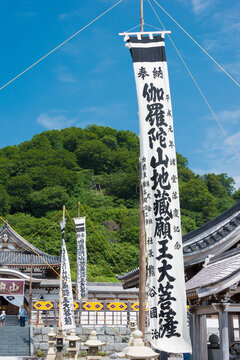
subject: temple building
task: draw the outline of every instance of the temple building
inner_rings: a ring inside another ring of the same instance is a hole
[[[0,284],[3,284],[0,287],[0,310],[5,310],[6,314],[13,315],[18,313],[18,308],[22,303],[29,304],[29,289],[32,288],[32,295],[35,299],[48,297],[50,295],[51,298],[57,296],[59,285],[57,280],[57,276],[53,269],[55,269],[58,273],[60,269],[61,257],[56,256],[52,256],[41,251],[27,241],[18,234],[6,223],[0,228]],[[7,279],[11,279],[12,283],[6,283]],[[24,284],[22,288],[18,289],[21,283]],[[47,265],[50,264],[51,268]]]
[[[210,359],[207,333],[207,329],[215,322],[215,328],[212,332],[220,337],[219,352],[217,359],[230,359],[229,348],[232,355],[236,355],[240,348],[240,343],[236,345],[236,342],[240,340],[240,201],[228,210],[197,229],[187,234],[183,235],[183,248],[187,298],[189,307],[190,321],[190,326],[193,349],[192,360],[201,360]],[[123,288],[128,289],[138,286],[139,282],[139,267],[130,272],[117,277],[122,282]]]
[[[60,273],[61,257],[47,254],[41,251],[14,231],[7,222],[0,229],[0,311],[5,310],[8,322],[8,315],[17,315],[21,305],[24,304],[29,314],[31,308],[32,319],[38,323],[40,311],[45,324],[56,325],[56,321],[58,314],[59,288],[60,283],[58,274]],[[120,283],[96,283],[90,282],[88,285],[88,303],[76,304],[76,309],[75,316],[79,318],[82,323],[88,324],[89,322],[99,324],[103,323],[101,318],[95,315],[96,311],[100,310],[114,322],[126,324],[130,314],[138,312],[138,289],[123,290]],[[121,313],[121,320],[118,314],[118,309]],[[71,283],[75,289],[75,282]],[[115,318],[112,314],[113,310],[115,314]]]

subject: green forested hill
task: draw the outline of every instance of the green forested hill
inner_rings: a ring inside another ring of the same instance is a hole
[[[77,217],[77,202],[81,201],[81,215],[87,217],[88,275],[89,280],[113,279],[115,273],[120,273],[131,269],[138,265],[139,212],[138,205],[139,194],[138,190],[139,174],[138,170],[139,142],[137,135],[129,131],[120,131],[107,127],[93,125],[83,129],[73,127],[62,130],[47,131],[33,137],[33,139],[16,146],[9,146],[0,150],[0,215],[7,219],[11,226],[28,240],[42,250],[52,254],[59,254],[61,247],[61,235],[58,223],[61,218],[62,205],[65,204],[67,209],[67,220],[66,238],[73,271],[76,255],[75,231],[70,217]],[[178,153],[178,165],[183,233],[188,232],[201,225],[233,205],[240,197],[240,191],[234,191],[234,180],[225,174],[208,174],[201,176],[193,173],[188,167],[187,159]]]

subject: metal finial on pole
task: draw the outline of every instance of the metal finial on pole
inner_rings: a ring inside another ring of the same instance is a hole
[[[143,32],[144,19],[143,18],[143,0],[140,0],[140,32]]]
[[[78,203],[78,218],[80,218],[80,200]]]

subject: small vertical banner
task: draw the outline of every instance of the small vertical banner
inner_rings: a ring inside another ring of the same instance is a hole
[[[77,218],[74,218],[75,228],[76,226],[77,246],[77,291],[79,300],[84,299],[82,300],[87,300],[88,298],[87,277],[87,261],[86,240],[86,234],[85,217],[81,217]]]
[[[73,301],[72,284],[71,279],[69,259],[64,238],[65,230],[65,220],[62,220],[60,223],[62,233],[61,266],[61,270],[60,274],[61,276],[60,280],[62,283],[62,288],[60,296],[62,296],[61,305],[61,314],[62,330],[66,330],[75,328],[74,311]]]
[[[173,125],[172,109],[165,49],[164,32],[159,36],[150,36],[125,37],[126,45],[130,50],[132,56],[138,97],[140,128],[140,155],[142,176],[143,200],[143,206],[145,222],[148,261],[147,270],[147,284],[150,325],[149,329],[152,346],[156,349],[167,352],[180,353],[191,353],[191,345],[187,323],[186,300],[183,259],[177,167]]]

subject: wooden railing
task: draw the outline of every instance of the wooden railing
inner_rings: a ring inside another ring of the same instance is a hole
[[[137,302],[127,301],[112,302],[105,300],[104,301],[86,302],[75,302],[75,310],[74,312],[76,325],[91,326],[101,326],[105,325],[126,326],[131,318],[134,318],[138,322],[138,309],[139,307]],[[54,301],[39,301],[33,303],[33,308],[31,320],[31,323],[36,326],[57,326],[59,313],[58,308],[58,302]]]

